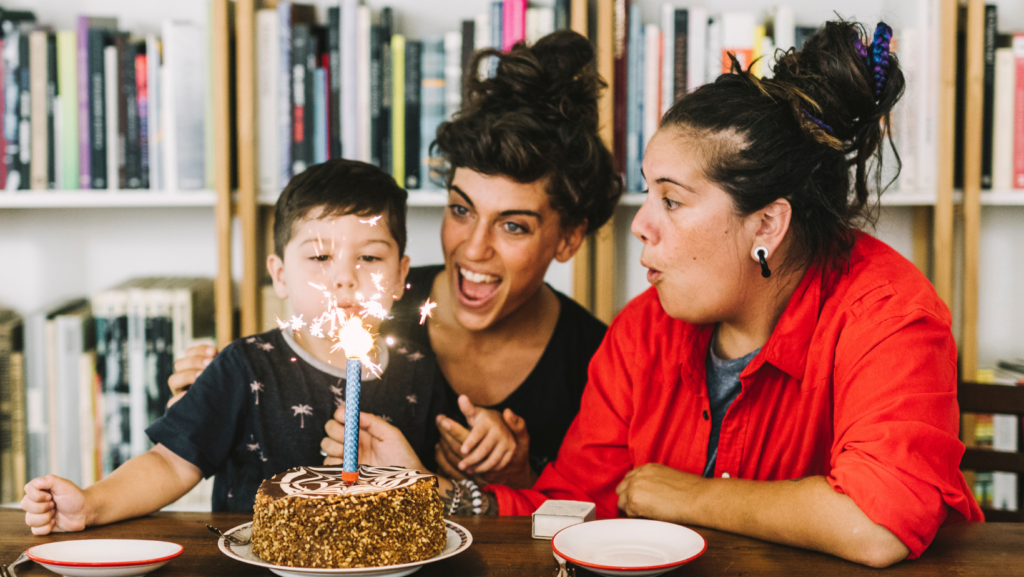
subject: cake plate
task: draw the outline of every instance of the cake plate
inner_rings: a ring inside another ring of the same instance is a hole
[[[399,577],[411,574],[418,570],[424,565],[459,554],[469,548],[472,542],[472,536],[464,527],[445,519],[447,543],[440,553],[431,558],[411,563],[379,567],[345,568],[310,568],[282,566],[269,563],[252,553],[251,544],[241,546],[230,543],[222,537],[218,541],[220,550],[226,555],[240,562],[269,569],[274,573],[283,577],[305,577],[319,575],[343,575],[347,577]],[[252,522],[227,530],[224,535],[237,534],[241,537],[249,538]]]

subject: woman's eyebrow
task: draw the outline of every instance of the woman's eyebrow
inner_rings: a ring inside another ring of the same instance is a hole
[[[475,208],[474,204],[465,192],[461,190],[457,185],[451,185],[450,189],[462,197],[465,201],[471,208]]]

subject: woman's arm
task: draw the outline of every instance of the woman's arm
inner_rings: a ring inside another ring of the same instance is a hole
[[[632,470],[618,487],[619,507],[630,516],[638,516],[684,524],[694,524],[792,546],[820,551],[876,568],[886,567],[907,557],[909,549],[888,529],[871,521],[849,497],[834,490],[824,477],[811,477],[789,481],[754,481],[738,479],[707,479],[654,463]]]
[[[105,479],[83,490],[68,480],[52,475],[31,480],[25,487],[26,494],[22,501],[22,507],[26,512],[26,522],[35,534],[43,535],[51,532],[80,531],[89,526],[102,525],[151,513],[175,501],[196,485],[202,477],[199,468],[174,453],[159,443],[150,451],[128,461]]]

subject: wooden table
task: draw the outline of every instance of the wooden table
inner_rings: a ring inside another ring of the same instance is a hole
[[[206,522],[225,530],[249,521],[252,517],[243,514],[209,513],[161,513],[79,533],[34,537],[23,523],[23,513],[17,510],[0,509],[0,562],[9,563],[30,546],[52,541],[89,538],[132,538],[168,540],[185,546],[183,554],[152,575],[156,577],[197,576],[272,575],[269,571],[235,561],[222,554],[216,546],[216,537],[205,528]],[[415,576],[554,576],[555,566],[549,542],[530,538],[530,517],[461,517],[453,519],[473,533],[473,543],[470,549],[457,556],[424,567]],[[1024,576],[1024,524],[972,524],[950,525],[942,529],[922,559],[900,563],[885,571],[885,575],[931,576],[941,574],[996,576]],[[708,542],[708,549],[699,559],[668,574],[678,576],[724,575],[807,576],[834,575],[880,575],[877,571],[825,555],[707,529],[695,528]],[[17,568],[19,577],[54,575],[30,562]],[[577,569],[577,576],[591,575],[587,571]]]

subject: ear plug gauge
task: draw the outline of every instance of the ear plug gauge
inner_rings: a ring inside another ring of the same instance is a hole
[[[761,273],[763,278],[767,278],[771,276],[771,272],[768,266],[767,260],[768,253],[768,249],[762,246],[755,249],[755,254],[758,258],[761,268]]]

